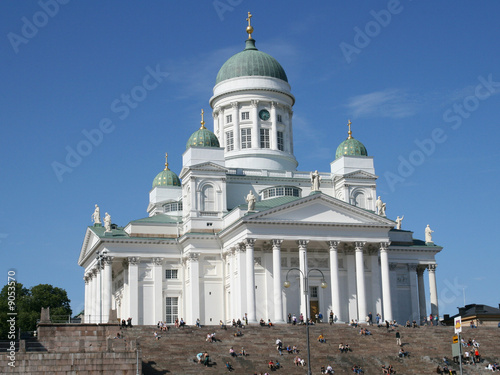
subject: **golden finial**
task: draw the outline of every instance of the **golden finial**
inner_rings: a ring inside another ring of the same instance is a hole
[[[352,138],[351,124],[352,124],[349,118],[348,123],[349,124],[347,124],[349,128],[348,133],[348,139],[352,139],[353,137]]]
[[[169,170],[168,165],[169,165],[168,162],[168,153],[165,153],[165,169],[163,170]]]
[[[248,21],[248,25],[246,29],[246,31],[248,34],[248,39],[252,39],[252,34],[254,30],[252,26],[251,25],[251,21],[252,15],[249,11],[248,14],[248,18],[246,20]]]
[[[204,125],[205,124],[204,119],[204,111],[205,110],[201,109],[201,125],[200,129],[206,129]]]

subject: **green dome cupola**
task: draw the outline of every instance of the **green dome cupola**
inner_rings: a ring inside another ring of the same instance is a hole
[[[219,141],[216,135],[204,126],[205,123],[203,118],[204,116],[204,112],[202,108],[201,115],[202,118],[201,123],[201,127],[191,135],[186,144],[186,149],[193,147],[206,147],[219,148],[220,146]]]
[[[282,80],[288,82],[286,74],[283,68],[276,59],[269,55],[258,50],[255,46],[255,41],[252,37],[253,28],[250,24],[250,20],[252,16],[249,11],[247,20],[248,24],[247,28],[248,38],[246,41],[246,45],[244,50],[234,55],[225,62],[219,71],[216,80],[216,84],[232,78],[247,76],[261,76],[277,78]]]
[[[336,160],[343,156],[368,156],[367,151],[365,147],[361,142],[357,140],[352,137],[351,125],[351,121],[349,119],[348,123],[349,129],[348,134],[348,138],[339,145],[336,151],[335,158]]]
[[[166,161],[165,162],[165,169],[158,174],[155,178],[152,185],[153,188],[158,187],[164,187],[175,186],[180,187],[181,183],[178,176],[172,171],[168,168],[168,163],[167,159],[168,155],[166,152],[165,157]]]

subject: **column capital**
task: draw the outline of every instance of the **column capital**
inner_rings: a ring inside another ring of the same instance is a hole
[[[418,264],[415,264],[411,263],[406,266],[408,266],[408,270],[411,272],[416,272],[418,268]]]
[[[239,104],[236,100],[235,102],[231,102],[230,104],[233,109],[237,109]]]
[[[428,267],[427,265],[429,272],[435,272],[437,267],[437,264],[433,263],[435,264],[428,264]]]
[[[297,240],[296,242],[300,249],[302,249],[306,250],[307,248],[307,246],[309,242],[309,240]]]
[[[258,106],[259,100],[254,100],[256,99],[252,100],[251,101],[252,108],[253,106],[254,108]]]
[[[200,253],[190,253],[187,255],[187,259],[190,261],[195,262],[193,261],[198,261],[199,259]]]
[[[103,258],[103,262],[105,266],[111,266],[112,264],[112,260],[113,262],[114,257],[110,256],[104,256]]]
[[[357,251],[361,251],[363,250],[363,246],[364,246],[366,242],[355,242],[355,250]]]
[[[97,266],[91,269],[93,270],[89,271],[92,273],[93,277],[96,277],[99,272],[99,268]]]
[[[243,253],[241,252],[246,252],[246,247],[244,243],[242,242],[241,242],[237,244],[235,248],[235,251],[238,252]]]
[[[156,258],[152,258],[152,261],[154,265],[158,266],[162,265],[164,258],[158,257],[154,257]]]
[[[271,101],[270,104],[271,104],[271,108],[274,108],[272,109],[276,108],[277,104],[275,101]]]
[[[382,250],[387,251],[388,247],[389,247],[391,242],[381,242],[380,245],[380,250]]]
[[[418,276],[422,276],[425,271],[427,267],[426,266],[418,265],[417,266],[417,267],[416,271]]]
[[[248,248],[253,248],[256,242],[256,239],[252,238],[246,238],[243,242],[244,246]]]
[[[89,280],[92,278],[87,275],[86,274],[83,278],[86,285],[87,284],[91,281]]]
[[[282,239],[272,239],[272,243],[273,251],[276,247],[276,249],[280,249],[281,248],[281,244],[282,244],[284,240]]]
[[[398,264],[399,263],[391,263],[393,262],[389,263],[389,267],[391,271],[395,270],[397,268]]]
[[[340,243],[340,241],[336,241],[332,240],[331,241],[327,241],[328,247],[329,245],[330,250],[337,250]]]
[[[140,257],[130,257],[126,258],[128,259],[128,264],[133,266],[137,266],[138,265],[140,261]]]

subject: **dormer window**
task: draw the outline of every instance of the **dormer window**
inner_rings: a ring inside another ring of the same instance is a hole
[[[264,190],[260,192],[261,198],[262,200],[269,199],[282,196],[287,196],[300,197],[301,195],[301,189],[300,189],[296,187],[282,186],[278,186],[276,187],[271,187]]]
[[[182,203],[181,201],[179,202],[170,202],[163,205],[164,211],[164,213],[180,211],[184,210],[183,209]]]

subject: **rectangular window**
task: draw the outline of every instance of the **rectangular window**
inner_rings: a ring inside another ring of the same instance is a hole
[[[318,298],[318,287],[316,286],[311,286],[310,289],[310,297],[313,298]]]
[[[249,128],[243,128],[245,129],[241,129],[241,147],[242,149],[251,148],[251,129]]]
[[[270,148],[269,131],[269,129],[260,129],[260,147],[263,148]]]
[[[248,120],[249,118],[249,112],[242,112],[241,115],[241,119],[244,120]]]
[[[284,136],[283,132],[279,131],[277,133],[277,144],[278,150],[283,151],[284,151]]]
[[[178,270],[176,269],[168,269],[164,272],[166,272],[166,279],[177,279],[178,277]]]
[[[229,131],[227,132],[226,133],[226,151],[230,151],[234,150],[234,142],[233,131]]]
[[[280,124],[282,121],[282,117],[279,113],[277,116],[277,120]]]
[[[226,115],[226,123],[231,123],[232,121],[232,115]]]
[[[178,319],[178,297],[166,297],[166,318],[165,320],[167,324],[171,324],[175,323],[175,320]]]

